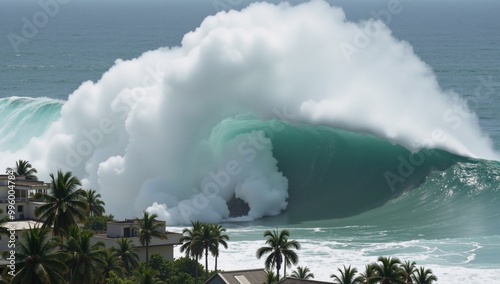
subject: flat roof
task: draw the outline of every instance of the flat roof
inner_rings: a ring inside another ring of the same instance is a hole
[[[41,227],[43,223],[44,222],[41,222],[33,220],[23,220],[19,221],[11,221],[4,223],[6,224],[1,225],[1,227],[9,228],[14,227],[16,231],[21,230],[28,230],[31,228],[37,227]]]

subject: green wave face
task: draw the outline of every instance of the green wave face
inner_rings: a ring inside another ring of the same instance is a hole
[[[284,224],[303,226],[337,226],[366,225],[392,229],[401,227],[401,234],[431,236],[439,237],[500,234],[500,198],[500,163],[496,161],[476,160],[461,157],[439,150],[422,150],[417,153],[412,153],[403,147],[367,134],[353,132],[321,126],[293,125],[277,120],[264,121],[249,115],[241,115],[221,121],[212,131],[210,141],[221,154],[229,142],[239,135],[249,133],[255,130],[262,130],[271,141],[273,157],[278,161],[278,168],[288,180],[288,208],[278,216],[265,218],[251,223],[267,225]],[[32,137],[41,136],[58,117],[63,102],[55,100],[42,98],[35,99],[12,97],[0,100],[0,118],[5,122],[0,129],[0,148],[14,151],[23,147]]]
[[[2,123],[0,126],[0,149],[7,149],[13,151],[20,149],[29,142],[30,139],[41,135],[46,131],[50,124],[60,117],[59,113],[64,101],[46,98],[11,97],[0,99],[0,120]]]
[[[227,141],[240,134],[262,129],[271,140],[273,145],[273,156],[277,159],[279,170],[288,178],[289,186],[288,209],[278,217],[267,218],[258,222],[267,225],[284,223],[312,225],[316,223],[336,225],[370,225],[406,228],[408,233],[429,235],[444,234],[493,234],[500,231],[498,190],[500,190],[500,164],[494,161],[474,160],[457,156],[440,150],[422,150],[414,154],[402,147],[366,134],[355,133],[321,126],[301,125],[290,125],[277,121],[263,121],[246,118],[239,118],[219,124],[219,139]]]

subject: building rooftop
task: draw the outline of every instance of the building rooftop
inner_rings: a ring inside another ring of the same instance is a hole
[[[319,281],[313,280],[309,280],[294,278],[288,277],[283,279],[282,279],[277,283],[280,284],[323,284],[321,283],[325,284],[330,282]]]
[[[1,227],[10,228],[14,227],[16,231],[23,230],[27,230],[31,228],[37,227],[41,227],[43,223],[44,222],[41,222],[33,220],[24,220],[20,221],[10,221],[2,225]]]
[[[265,269],[250,269],[248,270],[243,270],[231,271],[219,272],[208,279],[204,284],[215,283],[220,283],[220,279],[226,284],[242,284],[265,283],[267,279],[267,273]]]
[[[42,181],[27,180],[22,177],[16,177],[16,179],[12,180],[15,184],[17,188],[17,186],[24,187],[28,187],[31,189],[46,189],[51,187],[51,183],[46,183]],[[8,180],[9,175],[2,174],[1,176],[0,174],[0,180]]]

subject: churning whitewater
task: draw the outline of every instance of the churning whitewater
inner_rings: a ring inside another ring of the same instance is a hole
[[[86,81],[64,103],[42,98],[20,103],[24,98],[0,99],[1,113],[11,117],[0,133],[10,133],[0,143],[3,164],[22,158],[30,161],[39,171],[41,179],[47,179],[49,173],[60,169],[72,172],[82,179],[85,188],[98,189],[106,203],[107,211],[119,218],[136,216],[146,208],[157,213],[171,225],[188,223],[194,219],[209,222],[228,220],[251,220],[278,215],[308,193],[312,186],[345,201],[361,192],[377,197],[356,207],[360,211],[378,207],[399,192],[419,187],[434,170],[452,171],[459,162],[485,163],[468,158],[499,159],[490,141],[480,130],[476,116],[468,110],[466,102],[453,92],[441,90],[431,69],[414,54],[410,45],[393,37],[382,21],[348,22],[341,8],[330,7],[324,0],[299,5],[256,3],[241,11],[221,12],[204,20],[198,29],[185,35],[180,47],[168,47],[146,52],[138,58],[127,61],[120,60],[96,82]],[[345,217],[360,213],[340,209],[329,216],[312,215],[306,218]],[[317,203],[304,201],[304,208],[319,208]],[[359,38],[365,38],[365,44],[359,45]]]

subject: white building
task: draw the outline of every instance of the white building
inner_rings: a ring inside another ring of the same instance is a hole
[[[19,220],[15,221],[11,221],[1,226],[9,229],[9,234],[11,231],[15,239],[16,244],[21,238],[23,232],[30,229],[30,228],[41,227],[42,223],[37,221],[31,220]],[[8,247],[9,241],[11,238],[11,234],[7,235],[9,236],[2,235],[0,241],[0,251],[6,251],[12,249]],[[48,235],[49,239],[53,237],[52,231],[50,231]]]
[[[16,177],[13,184],[9,184],[8,175],[0,175],[0,207],[2,210],[0,217],[4,217],[8,215],[9,209],[9,199],[14,201],[14,220],[37,219],[34,213],[34,209],[46,203],[35,201],[33,198],[36,193],[46,193],[51,186],[51,184],[40,181],[35,181],[27,180],[22,176]],[[9,198],[9,185],[12,185],[14,189],[14,195]]]
[[[119,238],[124,237],[131,239],[138,250],[139,260],[144,262],[146,259],[146,248],[139,243],[138,230],[138,224],[137,220],[127,220],[123,221],[113,221],[107,223],[107,230],[106,234],[98,234],[94,235],[93,239],[95,242],[100,241],[104,243],[108,248],[112,246],[116,247],[118,246],[116,242]],[[172,261],[174,258],[174,245],[178,245],[182,244],[180,241],[182,234],[166,231],[167,239],[164,240],[156,238],[152,238],[148,248],[150,257],[153,254],[160,254],[167,260]],[[158,223],[162,224],[161,229],[162,227],[164,232],[166,228],[166,221],[158,221]]]

